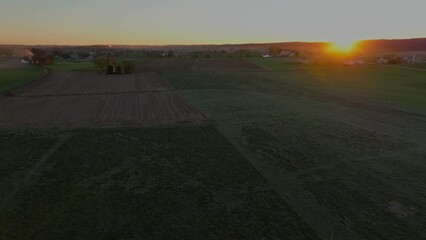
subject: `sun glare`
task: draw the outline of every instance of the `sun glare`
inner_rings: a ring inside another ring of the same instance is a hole
[[[352,53],[356,50],[358,42],[353,40],[339,40],[331,43],[330,44],[328,48],[328,51],[332,53],[344,54],[348,54]]]

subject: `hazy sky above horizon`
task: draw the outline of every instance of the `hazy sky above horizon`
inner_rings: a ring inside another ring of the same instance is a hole
[[[0,44],[191,44],[305,41],[334,41],[383,38],[403,38],[426,37],[426,25],[424,20],[425,0],[264,0],[35,0],[0,0]]]

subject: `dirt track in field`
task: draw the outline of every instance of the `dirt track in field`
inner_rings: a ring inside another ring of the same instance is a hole
[[[80,127],[103,127],[146,124],[168,124],[192,122],[198,122],[204,120],[204,116],[194,107],[186,102],[179,93],[171,88],[161,77],[154,73],[124,75],[118,76],[106,76],[93,73],[54,73],[41,81],[12,93],[12,97],[4,97],[0,99],[0,128],[15,127],[44,128],[63,127],[67,128]]]

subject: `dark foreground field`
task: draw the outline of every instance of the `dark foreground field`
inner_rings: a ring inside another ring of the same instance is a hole
[[[121,123],[120,127],[103,123],[110,128],[54,129],[45,126],[36,130],[9,125],[0,132],[0,239],[426,239],[426,186],[426,161],[426,91],[421,86],[426,83],[425,75],[420,71],[374,66],[356,67],[306,66],[285,64],[276,59],[256,60],[242,64],[241,60],[201,62],[194,69],[194,62],[156,61],[139,70],[143,76],[155,66],[157,73],[149,77],[178,92],[180,100],[207,116],[208,121],[185,124],[178,121],[152,126]],[[15,92],[15,98],[59,97],[51,93],[76,94],[83,89],[85,94],[94,97],[100,92],[120,89],[116,96],[137,88],[129,78],[118,85],[113,81],[91,78],[77,83],[85,88],[60,87],[68,82],[58,84],[38,85]],[[230,66],[239,66],[232,71],[223,65],[231,62]],[[144,105],[134,103],[135,109],[143,109]],[[162,113],[165,102],[157,107]]]

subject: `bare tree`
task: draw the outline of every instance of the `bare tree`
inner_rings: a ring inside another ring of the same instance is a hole
[[[95,59],[94,58],[93,63],[99,68],[100,68],[103,73],[107,72],[108,68],[108,66],[113,65],[117,62],[113,59],[108,57],[99,57]]]

